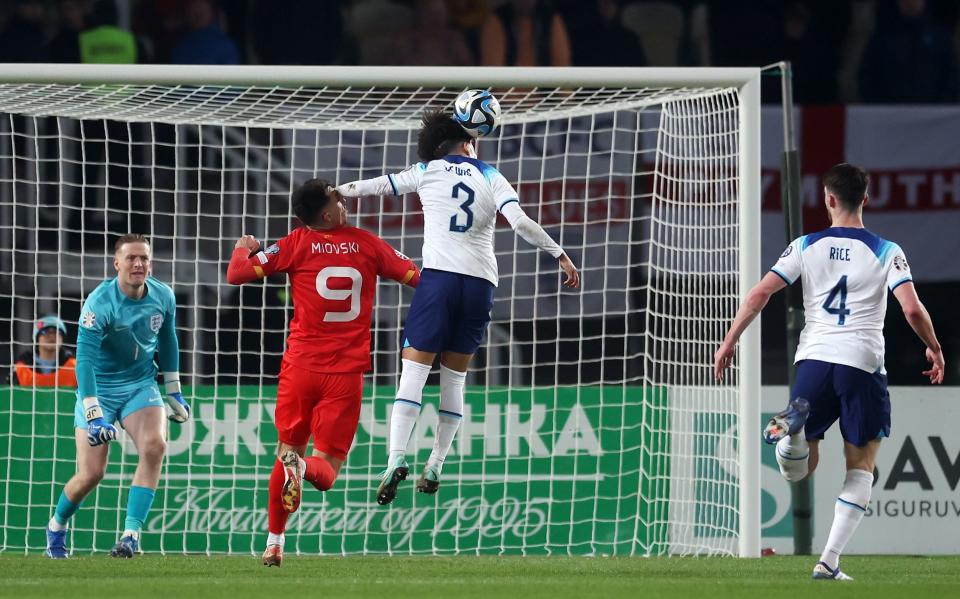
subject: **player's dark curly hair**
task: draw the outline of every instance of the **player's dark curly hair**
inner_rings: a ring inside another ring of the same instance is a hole
[[[441,109],[427,109],[422,116],[421,127],[418,137],[418,145],[417,150],[419,158],[425,162],[441,158],[449,154],[456,145],[474,139],[453,119],[452,114]]]
[[[293,192],[291,200],[293,212],[304,225],[310,226],[315,225],[320,215],[330,201],[336,197],[336,193],[328,193],[328,189],[333,187],[332,183],[323,179],[310,179],[303,183]]]
[[[829,169],[824,175],[822,181],[824,187],[837,197],[844,209],[850,212],[856,212],[861,205],[869,184],[869,175],[862,169],[848,163],[840,163]]]

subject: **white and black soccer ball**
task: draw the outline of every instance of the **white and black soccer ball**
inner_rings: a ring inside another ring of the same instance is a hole
[[[493,132],[499,124],[500,118],[500,105],[496,98],[487,90],[474,89],[465,91],[459,94],[455,101],[454,112],[454,119],[473,137],[485,136]]]

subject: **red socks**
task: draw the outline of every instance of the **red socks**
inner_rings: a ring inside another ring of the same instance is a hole
[[[326,491],[332,487],[336,477],[333,467],[324,458],[317,456],[304,457],[306,464],[306,469],[304,479],[310,482],[316,488],[321,491]]]
[[[281,498],[284,481],[284,464],[276,458],[269,481],[268,490],[268,531],[274,534],[280,534],[284,533],[289,514],[284,509]],[[321,491],[325,491],[331,488],[336,477],[333,467],[323,458],[316,456],[305,457],[306,467],[304,479],[308,481],[316,488]]]
[[[268,531],[277,535],[284,533],[289,514],[285,510],[282,503],[281,497],[284,480],[284,466],[280,460],[276,459],[274,465],[269,481],[268,492]]]

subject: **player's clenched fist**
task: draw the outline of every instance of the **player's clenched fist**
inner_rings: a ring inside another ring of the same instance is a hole
[[[246,249],[250,252],[256,251],[260,246],[260,245],[255,236],[251,235],[242,235],[235,244],[235,248],[242,248]]]

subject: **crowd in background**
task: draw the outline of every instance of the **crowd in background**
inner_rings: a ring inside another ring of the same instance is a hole
[[[15,0],[0,7],[0,62],[39,62],[310,65],[677,66],[760,66],[786,59],[793,63],[796,101],[809,105],[842,102],[940,103],[960,101],[960,2],[953,0],[293,0]]]

